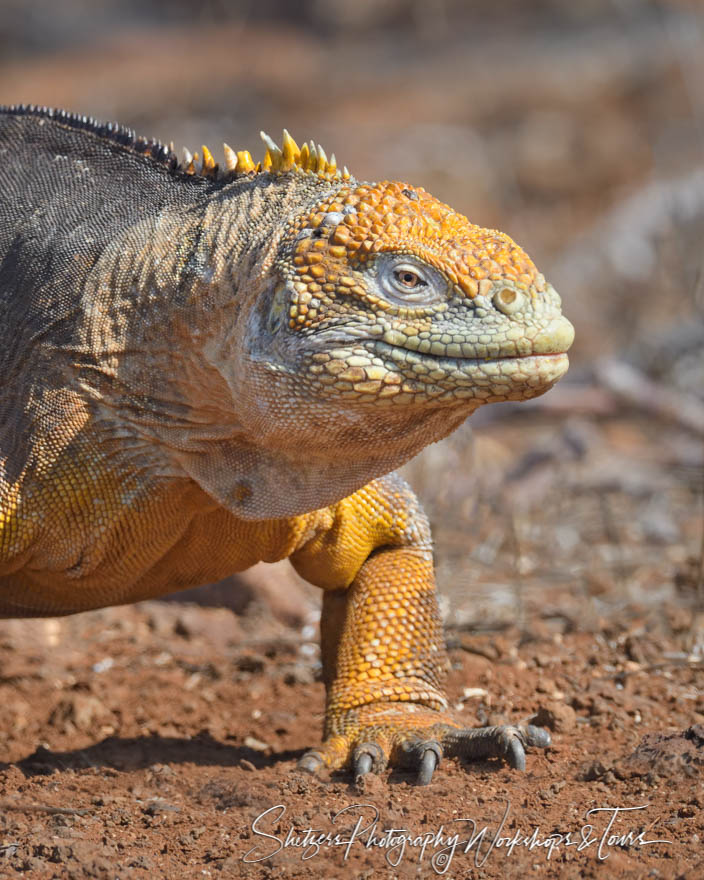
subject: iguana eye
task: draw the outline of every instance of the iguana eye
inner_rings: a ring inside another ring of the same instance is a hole
[[[408,255],[380,254],[376,261],[377,278],[380,289],[388,300],[404,306],[425,306],[443,299],[447,294],[447,283],[437,271]]]
[[[411,290],[415,289],[420,286],[427,286],[427,283],[415,272],[410,269],[398,269],[394,272],[394,276],[400,285],[404,288]]]

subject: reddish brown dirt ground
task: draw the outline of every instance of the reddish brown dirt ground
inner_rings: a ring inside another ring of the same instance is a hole
[[[704,725],[692,723],[695,706],[701,720],[702,700],[693,700],[696,671],[685,660],[662,661],[669,653],[679,657],[678,610],[666,608],[663,614],[624,613],[610,620],[600,632],[548,633],[539,619],[521,635],[516,629],[479,637],[451,631],[451,692],[466,723],[511,721],[534,715],[552,730],[554,744],[546,753],[530,753],[525,775],[487,761],[465,766],[446,760],[429,788],[417,788],[407,773],[393,770],[356,788],[346,773],[319,780],[296,771],[295,759],[319,737],[323,691],[292,632],[251,639],[224,620],[227,611],[152,604],[97,612],[65,620],[4,625],[1,647],[4,763],[0,765],[1,821],[0,877],[28,872],[34,878],[133,877],[373,877],[475,876],[478,861],[484,877],[702,877]],[[412,837],[395,868],[400,847],[368,846],[371,831],[349,846],[321,846],[318,853],[293,844],[274,854],[291,827],[302,837],[308,828],[348,838],[359,817],[367,824],[377,810],[375,836],[383,841],[385,828],[403,829]],[[421,853],[418,836],[437,833],[467,839],[468,825],[467,818],[488,829],[478,846],[466,853],[460,842],[449,864],[442,861],[448,842]],[[494,837],[530,836],[536,828],[535,847],[490,845]],[[589,809],[641,808],[618,816]],[[280,804],[279,812],[263,817],[253,833],[255,818]],[[364,804],[336,820],[337,812]],[[574,845],[559,841],[569,831]]]

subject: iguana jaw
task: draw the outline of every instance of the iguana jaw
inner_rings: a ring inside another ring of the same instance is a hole
[[[346,406],[439,406],[470,402],[476,407],[485,403],[529,399],[544,393],[565,374],[570,364],[566,353],[543,354],[481,359],[420,356],[417,352],[377,342],[370,348],[335,349],[325,356],[315,355],[307,368],[315,374],[306,384],[307,389],[324,399],[343,399]],[[353,366],[341,370],[342,365],[351,361]]]
[[[447,357],[448,346],[441,344],[431,347],[429,355],[418,351],[418,340],[412,340],[413,346],[389,344],[387,335],[369,345],[369,352],[377,360],[382,360],[390,375],[394,371],[405,378],[402,383],[401,393],[411,393],[420,398],[434,399],[438,402],[455,399],[473,399],[483,403],[532,398],[545,392],[567,372],[569,364],[567,352],[574,338],[574,330],[570,322],[562,316],[556,316],[532,336],[528,327],[518,346],[514,339],[504,346],[498,333],[489,345],[460,344],[463,357]]]
[[[420,331],[410,320],[394,320],[372,312],[304,335],[281,326],[275,350],[270,352],[272,370],[288,372],[298,377],[299,385],[310,399],[338,400],[341,407],[376,406],[433,406],[472,402],[475,408],[483,403],[532,398],[545,392],[566,372],[569,363],[567,353],[575,335],[571,323],[559,313],[559,297],[548,284],[542,295],[516,316],[505,316],[490,308],[490,297],[478,296],[473,304],[455,300],[441,306],[435,319],[431,317]]]

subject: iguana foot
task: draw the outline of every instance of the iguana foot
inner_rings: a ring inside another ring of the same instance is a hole
[[[529,746],[547,748],[551,742],[550,734],[544,729],[531,725],[504,725],[480,728],[463,728],[448,714],[415,704],[403,703],[375,703],[348,711],[338,728],[339,732],[328,737],[320,748],[309,750],[298,762],[298,768],[314,773],[324,768],[335,769],[351,765],[358,780],[369,772],[381,772],[388,764],[417,768],[417,785],[428,785],[444,754],[469,759],[500,758],[516,769],[525,770],[525,749]]]

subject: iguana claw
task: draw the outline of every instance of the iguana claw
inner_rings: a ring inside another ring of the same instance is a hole
[[[435,770],[439,763],[439,759],[435,750],[428,749],[424,752],[416,782],[419,786],[429,784],[432,779]]]
[[[530,725],[503,725],[480,728],[462,728],[444,720],[439,712],[437,722],[425,728],[408,729],[403,722],[409,723],[411,718],[396,717],[392,725],[377,726],[373,733],[379,741],[372,740],[370,733],[355,746],[353,736],[337,735],[324,742],[320,749],[310,750],[299,761],[298,768],[317,774],[324,766],[332,770],[351,765],[357,782],[370,773],[380,773],[388,764],[413,768],[417,773],[416,782],[419,786],[429,784],[444,755],[473,760],[497,758],[506,762],[511,768],[523,771],[526,765],[526,749],[530,747],[547,748],[551,743],[550,734],[544,729]]]

